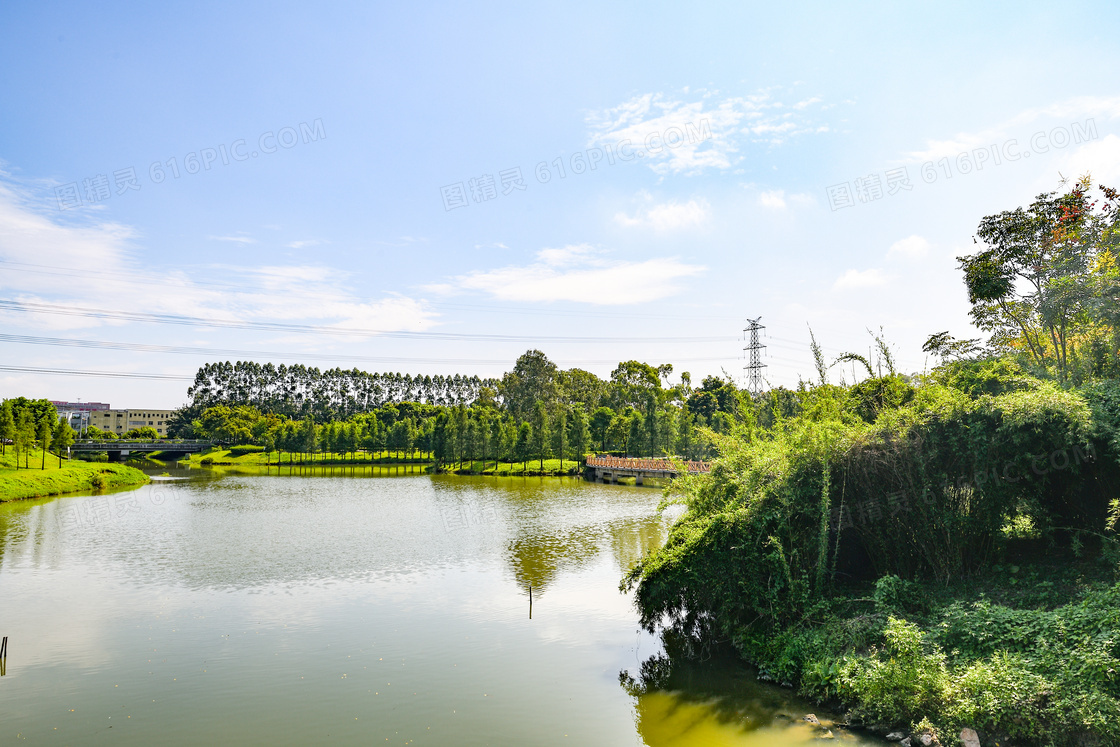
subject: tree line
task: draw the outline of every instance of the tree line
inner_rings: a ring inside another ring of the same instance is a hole
[[[30,469],[31,452],[36,448],[41,449],[40,469],[45,469],[47,452],[53,448],[59,456],[60,467],[62,451],[74,442],[74,432],[66,419],[60,420],[53,404],[47,399],[30,400],[21,396],[3,401],[0,405],[0,453],[6,454],[8,445],[12,445],[15,452],[15,469],[20,469],[20,457],[23,456],[23,468]]]
[[[338,368],[322,371],[315,367],[262,364],[251,361],[240,361],[236,363],[224,362],[202,365],[188,393],[187,411],[195,417],[208,407],[225,404],[242,404],[254,406],[263,412],[299,419],[310,416],[321,422],[329,420],[345,420],[355,415],[369,412],[387,404],[410,402],[449,406],[474,402],[484,387],[495,388],[498,383],[494,380],[456,374],[452,376],[415,376],[397,373],[376,373]]]
[[[189,392],[190,401],[173,416],[168,432],[179,437],[211,438],[226,444],[247,444],[312,460],[316,454],[390,453],[402,460],[429,459],[443,464],[482,461],[536,463],[543,470],[545,459],[579,462],[591,450],[627,456],[675,456],[699,460],[712,454],[712,433],[726,433],[754,405],[730,380],[709,376],[695,389],[687,372],[671,385],[672,365],[654,366],[637,361],[621,362],[606,380],[580,368],[562,370],[538,349],[524,353],[501,379],[416,376],[266,365],[249,362],[207,364],[200,370]]]

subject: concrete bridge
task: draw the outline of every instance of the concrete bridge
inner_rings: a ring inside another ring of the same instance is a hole
[[[180,454],[204,452],[214,447],[213,442],[206,440],[172,439],[146,440],[83,440],[75,441],[70,448],[71,452],[107,452],[111,461],[120,461],[135,453],[149,453],[157,451]]]
[[[585,464],[585,474],[591,481],[617,483],[619,477],[634,477],[637,485],[642,485],[645,478],[667,477],[674,478],[678,476],[679,470],[677,465],[669,459],[652,459],[608,457],[589,457]],[[710,471],[710,464],[702,461],[687,461],[682,463],[689,474],[706,473]]]

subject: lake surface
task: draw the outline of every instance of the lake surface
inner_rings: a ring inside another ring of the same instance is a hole
[[[659,490],[591,484],[574,478],[350,477],[325,470],[305,477],[204,472],[127,491],[0,505],[0,634],[9,638],[5,673],[0,679],[0,744],[189,744],[210,743],[448,745],[791,745],[812,742],[812,729],[796,720],[812,709],[783,690],[756,682],[727,656],[674,664],[668,687],[641,693],[620,684],[620,671],[637,675],[642,663],[660,651],[660,640],[639,630],[630,597],[617,591],[624,570],[665,538],[670,521],[656,512]],[[846,745],[870,741],[834,729]]]

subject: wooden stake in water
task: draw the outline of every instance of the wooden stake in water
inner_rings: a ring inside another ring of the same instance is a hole
[[[529,619],[532,619],[532,588],[529,584]],[[6,637],[5,642],[6,644]]]
[[[6,650],[8,638],[7,636],[2,637],[2,642],[0,642],[0,658],[6,658]]]

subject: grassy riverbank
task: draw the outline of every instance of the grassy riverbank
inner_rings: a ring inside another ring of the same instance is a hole
[[[192,455],[182,462],[194,467],[219,466],[289,466],[363,466],[416,465],[433,466],[433,461],[428,454],[416,452],[410,458],[407,452],[358,452],[354,454],[328,453],[317,453],[312,457],[273,451],[267,454],[262,451],[239,451],[237,447]],[[444,463],[438,468],[440,472],[466,475],[475,474],[505,476],[550,476],[579,474],[583,469],[577,461],[550,458],[543,461],[533,460],[512,463],[480,460]]]
[[[29,456],[30,469],[22,469],[24,461],[21,456],[20,469],[15,469],[15,454],[10,448],[6,454],[0,457],[0,502],[42,497],[92,490],[143,484],[150,479],[140,470],[122,464],[92,463],[64,459],[60,468],[57,456],[46,454],[45,469],[39,469],[43,462],[43,452],[32,452]]]
[[[312,455],[274,451],[267,453],[258,448],[248,447],[234,447],[230,449],[217,449],[201,454],[193,454],[180,462],[192,466],[284,466],[293,465],[314,466],[318,465],[331,466],[357,465],[355,466],[418,464],[428,464],[432,461],[429,454],[418,452],[413,453],[392,451],[370,452],[362,451],[351,453],[318,452]]]

